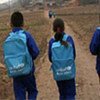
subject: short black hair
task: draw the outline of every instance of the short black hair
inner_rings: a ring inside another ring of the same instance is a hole
[[[57,32],[57,28],[60,28],[61,31],[64,31],[65,27],[64,26],[64,21],[60,18],[56,18],[53,23],[53,31],[56,32]]]
[[[22,27],[24,23],[24,19],[22,13],[17,11],[18,12],[14,12],[11,16],[11,23],[13,27]]]

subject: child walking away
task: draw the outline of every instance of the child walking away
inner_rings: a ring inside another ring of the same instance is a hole
[[[55,19],[56,15],[56,14],[57,13],[53,12],[53,16]]]
[[[52,12],[51,9],[48,13],[49,18],[52,18]]]
[[[99,77],[99,83],[100,81],[100,27],[97,27],[96,31],[95,31],[90,44],[90,51],[93,55],[97,56],[96,63],[96,67],[97,73]]]
[[[13,86],[15,95],[15,99],[18,100],[27,100],[25,99],[28,98],[30,100],[36,100],[37,95],[38,91],[37,90],[35,78],[34,73],[35,70],[34,61],[37,57],[39,53],[39,50],[34,40],[30,34],[31,33],[27,32],[23,29],[24,21],[23,15],[19,12],[14,12],[11,17],[11,24],[12,30],[9,34],[9,35],[4,42],[3,46],[4,56],[4,62],[7,69],[8,75],[8,76],[13,78]],[[28,97],[27,97],[26,96],[26,92],[28,93]]]
[[[76,74],[75,65],[75,58],[76,56],[74,43],[72,37],[67,34],[64,32],[64,28],[65,28],[63,20],[59,18],[58,18],[54,20],[53,25],[53,30],[55,33],[54,38],[51,38],[50,42],[49,40],[49,59],[52,64],[51,67],[53,71],[53,75],[55,80],[58,87],[60,98],[58,99],[63,100],[75,100],[76,91],[75,82],[75,72]]]

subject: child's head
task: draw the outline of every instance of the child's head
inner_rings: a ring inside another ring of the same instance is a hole
[[[18,12],[14,12],[11,16],[11,27],[23,27],[24,23],[24,19],[22,13]]]
[[[59,40],[61,41],[63,37],[62,31],[63,33],[64,30],[64,23],[62,19],[58,18],[54,20],[53,25],[53,31],[55,32],[55,36],[54,36],[56,41],[60,41]]]
[[[65,28],[64,25],[64,21],[60,18],[56,18],[53,23],[53,31],[56,33],[62,33],[63,32]]]

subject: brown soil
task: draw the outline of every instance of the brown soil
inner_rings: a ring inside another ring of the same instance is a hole
[[[99,87],[100,88],[98,80],[98,77],[95,70],[95,57],[92,56],[89,52],[89,51],[84,49],[85,44],[83,45],[82,41],[78,37],[75,32],[74,33],[72,28],[67,25],[67,23],[65,23],[66,25],[66,32],[70,34],[73,38],[75,43],[77,56],[76,57],[76,66],[77,70],[76,79],[77,95],[76,96],[77,100],[99,100],[100,98],[100,91]],[[43,57],[42,57],[39,64],[42,65],[38,72],[39,73],[41,73],[37,75],[37,81],[39,92],[38,100],[58,100],[58,92],[57,87],[53,79],[52,74],[49,69],[50,68],[50,64],[48,60],[47,54],[47,50],[45,54]],[[47,19],[47,12],[45,12],[45,16]],[[47,48],[48,50],[48,45]]]
[[[76,78],[77,94],[76,96],[77,100],[99,100],[100,98],[100,88],[98,80],[98,77],[95,70],[95,57],[92,56],[89,52],[89,50],[84,49],[85,45],[85,43],[83,46],[83,41],[81,41],[81,38],[79,38],[70,26],[66,23],[65,24],[66,28],[65,32],[70,34],[73,38],[75,43],[77,56],[76,57],[76,65],[77,71]],[[46,26],[50,28],[46,30],[47,31],[51,33],[51,34],[48,34],[48,33],[43,36],[43,40],[42,38],[40,42],[39,40],[39,46],[41,46],[42,50],[42,53],[40,57],[37,62],[38,63],[37,66],[35,75],[36,75],[37,84],[39,92],[38,99],[39,100],[58,100],[59,96],[56,84],[54,80],[53,79],[52,72],[50,70],[50,62],[48,60],[48,42],[50,39],[52,35],[52,23],[53,20],[48,19],[48,11],[45,11],[44,16],[45,14],[45,18],[49,21],[49,24]],[[6,75],[5,77],[5,71],[2,71],[4,70],[0,68],[0,71],[4,73],[0,73],[0,75],[3,74],[1,78],[0,76],[0,80],[2,77],[2,84],[0,81],[0,91],[1,91],[0,95],[5,98],[5,97],[9,95],[9,99],[7,100],[13,100],[13,94],[12,90],[10,91],[8,90],[13,88],[10,87],[12,87],[11,80],[8,79]],[[34,29],[32,30],[30,26],[30,30],[33,31]],[[35,23],[35,25],[37,24],[39,23]],[[42,41],[47,40],[44,42]],[[45,46],[41,45],[44,44]],[[39,39],[37,39],[38,42]],[[1,97],[0,100],[2,100]],[[43,31],[45,32],[45,30]],[[1,64],[0,66],[2,66]],[[4,78],[3,76],[4,74]],[[38,33],[38,30],[37,31]]]

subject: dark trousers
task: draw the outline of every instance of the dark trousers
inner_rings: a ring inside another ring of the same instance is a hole
[[[34,75],[31,74],[26,76],[15,78],[13,80],[13,84],[14,88],[15,98],[17,100],[26,100],[26,94],[28,96],[27,99],[30,100],[36,100],[37,95],[38,91],[37,90],[36,83]]]
[[[61,100],[75,100],[76,90],[75,83],[75,79],[71,79],[71,80],[57,81],[56,81],[58,88],[60,97],[58,98]]]

